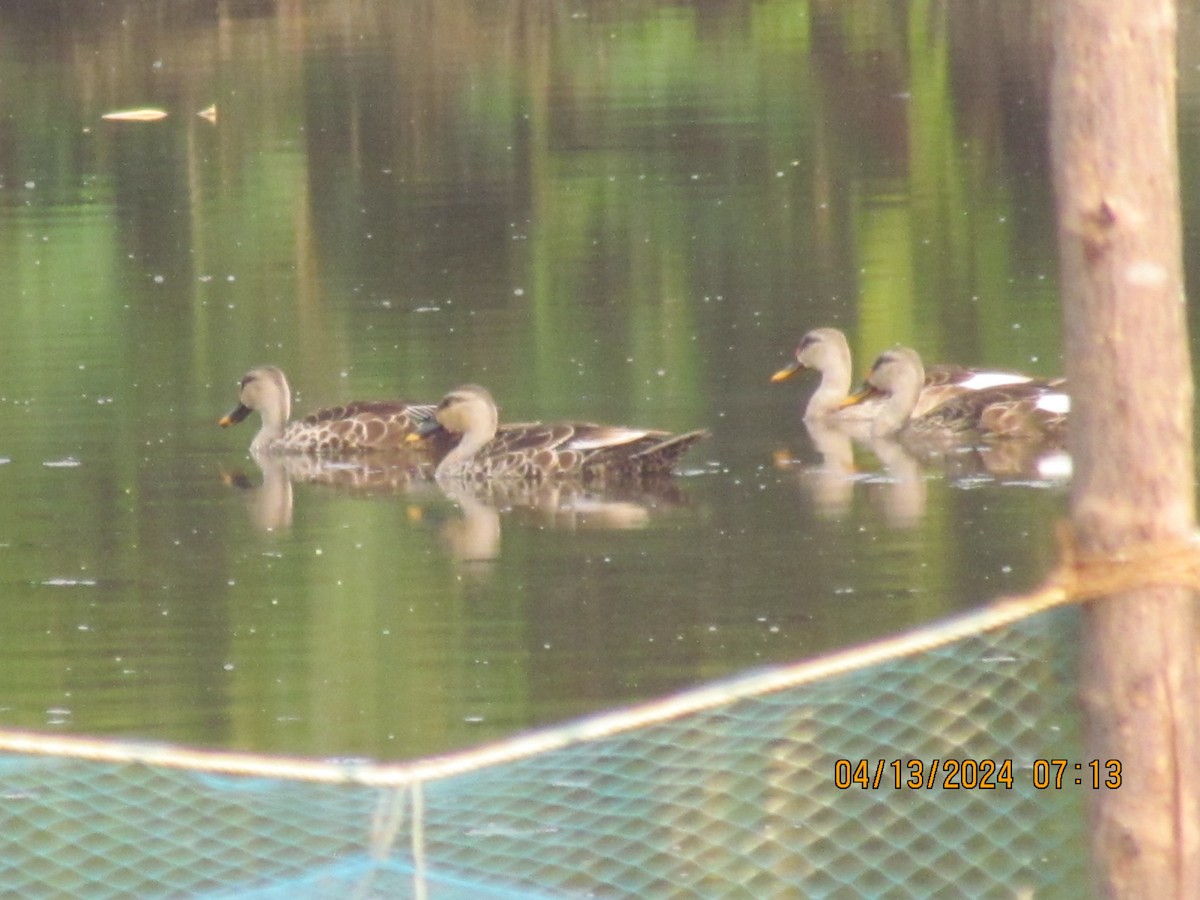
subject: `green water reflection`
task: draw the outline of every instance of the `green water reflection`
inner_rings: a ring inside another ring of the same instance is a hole
[[[1044,34],[1034,4],[773,2],[729,5],[338,2],[293,4],[111,4],[79,16],[59,4],[0,4],[0,83],[23,87],[0,92],[0,495],[0,725],[147,736],[254,750],[399,757],[445,750],[765,663],[796,658],[888,633],[1036,582],[1053,561],[1052,523],[1063,507],[1058,487],[931,475],[901,484],[868,453],[824,494],[798,463],[818,460],[798,415],[810,386],[766,384],[802,330],[832,323],[848,330],[860,364],[894,341],[913,343],[928,357],[1057,373],[1059,334],[1051,201],[1044,150]],[[355,397],[394,396],[430,401],[464,380],[489,385],[509,419],[576,417],[715,433],[687,459],[678,497],[628,510],[555,515],[510,508],[482,525],[433,489],[375,491],[297,482],[284,517],[245,452],[252,431],[215,428],[246,368],[269,360],[290,373],[301,411]],[[486,558],[464,558],[454,542],[475,524],[497,542]],[[158,123],[106,123],[102,113],[147,105],[170,112]],[[215,102],[215,124],[195,115]]]

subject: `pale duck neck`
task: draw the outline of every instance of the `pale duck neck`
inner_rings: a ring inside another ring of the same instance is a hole
[[[270,452],[274,444],[283,436],[283,424],[278,421],[269,422],[264,413],[262,426],[252,442],[250,448],[252,453],[264,454]]]
[[[463,474],[469,467],[471,461],[481,448],[490,442],[492,436],[482,432],[467,432],[462,435],[457,445],[450,450],[443,458],[436,470],[436,475],[440,477]]]
[[[470,464],[475,455],[491,441],[495,435],[498,427],[498,414],[494,406],[478,404],[459,412],[460,421],[465,420],[465,426],[461,431],[460,440],[446,455],[438,465],[435,474],[440,477],[464,474],[470,468]]]
[[[811,397],[805,411],[805,419],[821,418],[837,411],[850,392],[852,385],[852,364],[849,347],[839,333],[840,342],[831,336],[829,340],[818,347],[811,357],[803,360],[805,364],[820,371],[822,380]]]
[[[821,370],[821,382],[812,395],[807,405],[804,418],[809,419],[822,418],[836,411],[849,394],[852,381],[849,365],[844,367],[830,366]]]
[[[281,383],[277,381],[263,382],[260,386],[260,395],[255,406],[261,417],[262,425],[251,445],[251,452],[268,453],[274,444],[282,438],[290,416],[291,406],[290,388],[280,374]]]
[[[888,394],[872,424],[872,435],[877,438],[892,435],[904,428],[908,423],[917,404],[924,382],[924,371],[919,365],[915,368],[906,365],[894,373]]]

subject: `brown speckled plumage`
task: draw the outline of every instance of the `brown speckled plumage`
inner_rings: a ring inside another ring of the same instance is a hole
[[[421,429],[428,439],[442,431],[461,436],[455,446],[441,457],[437,469],[438,477],[471,480],[505,479],[546,480],[561,477],[600,481],[667,475],[688,448],[709,434],[702,430],[676,435],[662,431],[582,423],[534,423],[499,426],[497,409],[491,395],[482,387],[467,385],[450,392],[438,405],[436,415],[437,425]]]
[[[251,444],[251,452],[273,454],[348,455],[370,452],[412,450],[406,444],[407,437],[433,418],[435,407],[431,404],[413,404],[396,401],[355,402],[319,410],[299,420],[290,422],[291,391],[284,373],[276,366],[262,366],[251,370],[241,379],[238,406],[219,421],[223,427],[239,423],[253,411],[259,412],[263,425]]]

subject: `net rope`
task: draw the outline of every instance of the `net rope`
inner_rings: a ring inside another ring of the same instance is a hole
[[[1062,562],[1040,588],[920,629],[792,665],[768,668],[650,702],[469,750],[402,764],[308,760],[0,730],[0,897],[210,897],[913,896],[1069,896],[1082,879],[1082,786],[1038,787],[1047,758],[1082,760],[1075,705],[1077,602],[1135,586],[1200,586],[1200,560],[1193,542],[1146,545],[1104,559],[1080,556],[1064,531]],[[976,787],[951,787],[942,776],[916,788],[898,781],[949,759],[974,763]],[[1009,761],[1010,785],[978,786],[979,765]],[[873,784],[844,783],[862,760],[883,777]]]

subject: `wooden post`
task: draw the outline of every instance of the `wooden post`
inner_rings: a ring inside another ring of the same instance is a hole
[[[1070,503],[1073,530],[1081,554],[1117,554],[1135,545],[1175,544],[1190,540],[1195,529],[1192,388],[1183,282],[1176,126],[1176,13],[1174,0],[1054,0],[1051,139],[1057,200],[1067,379],[1073,399],[1070,428],[1075,470]],[[1082,683],[1088,757],[1121,762],[1121,787],[1091,792],[1092,849],[1097,893],[1109,897],[1200,898],[1200,622],[1193,593],[1185,587],[1133,588],[1091,603],[1084,612]]]

